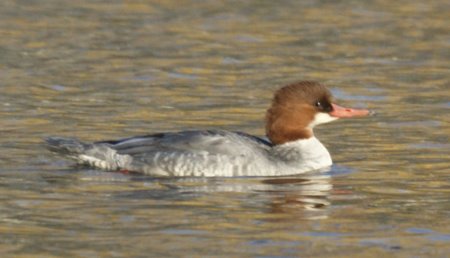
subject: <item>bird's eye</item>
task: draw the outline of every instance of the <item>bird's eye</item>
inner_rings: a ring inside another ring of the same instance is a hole
[[[316,107],[321,108],[322,107],[322,103],[319,101],[318,100],[315,104]]]

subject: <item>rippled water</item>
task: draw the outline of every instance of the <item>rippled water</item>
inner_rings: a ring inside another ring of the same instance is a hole
[[[450,250],[450,119],[448,115],[450,106],[450,4],[445,1],[120,1],[2,0],[0,4],[0,216],[0,257],[146,257],[150,256],[295,257],[448,257]],[[375,117],[337,122],[319,127],[315,132],[332,154],[335,164],[330,171],[288,178],[161,179],[71,167],[71,162],[49,154],[42,145],[42,138],[51,135],[72,136],[88,140],[102,140],[153,132],[198,128],[220,128],[262,135],[264,113],[274,89],[286,83],[302,79],[317,80],[329,86],[340,104],[369,108],[377,112]]]

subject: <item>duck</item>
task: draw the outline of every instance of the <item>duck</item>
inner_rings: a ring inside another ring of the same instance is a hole
[[[362,117],[371,114],[369,110],[342,107],[334,103],[331,92],[323,84],[313,81],[299,81],[280,88],[275,92],[270,107],[266,110],[265,123],[266,137],[260,137],[245,133],[218,129],[196,130],[156,133],[115,140],[108,140],[93,142],[85,142],[74,138],[56,137],[50,137],[46,139],[46,145],[49,150],[70,159],[75,160],[77,164],[85,165],[101,170],[137,173],[158,177],[208,177],[287,176],[316,171],[332,166],[332,160],[330,154],[326,148],[315,136],[313,130],[316,126],[343,118]]]

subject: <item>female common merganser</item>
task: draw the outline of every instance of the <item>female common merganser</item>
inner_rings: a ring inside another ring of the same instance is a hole
[[[332,162],[329,152],[313,134],[313,128],[317,125],[333,121],[339,118],[362,116],[369,115],[369,110],[343,108],[331,102],[331,94],[326,87],[316,82],[302,81],[281,88],[275,93],[271,107],[267,110],[266,119],[266,135],[270,141],[240,132],[232,132],[220,130],[205,130],[161,133],[110,141],[103,141],[91,143],[85,143],[75,139],[54,137],[48,138],[47,143],[50,150],[74,159],[79,163],[102,169],[135,172],[155,176],[194,176],[217,177],[246,176],[281,176],[298,174],[330,166]]]

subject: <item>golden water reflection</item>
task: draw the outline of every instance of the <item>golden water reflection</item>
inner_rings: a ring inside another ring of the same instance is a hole
[[[450,187],[449,52],[449,4],[442,0],[424,1],[205,1],[22,1],[2,0],[0,4],[0,189],[0,257],[143,256],[202,256],[250,257],[259,256],[352,257],[397,256],[446,257],[450,251],[449,191]],[[191,179],[158,179],[73,168],[69,162],[49,154],[42,145],[42,138],[52,135],[77,137],[87,140],[103,140],[142,134],[198,128],[218,128],[264,135],[263,117],[275,88],[297,80],[317,80],[328,85],[340,104],[373,109],[378,115],[369,118],[336,122],[317,128],[315,133],[331,152],[335,165],[322,174],[284,178]]]

